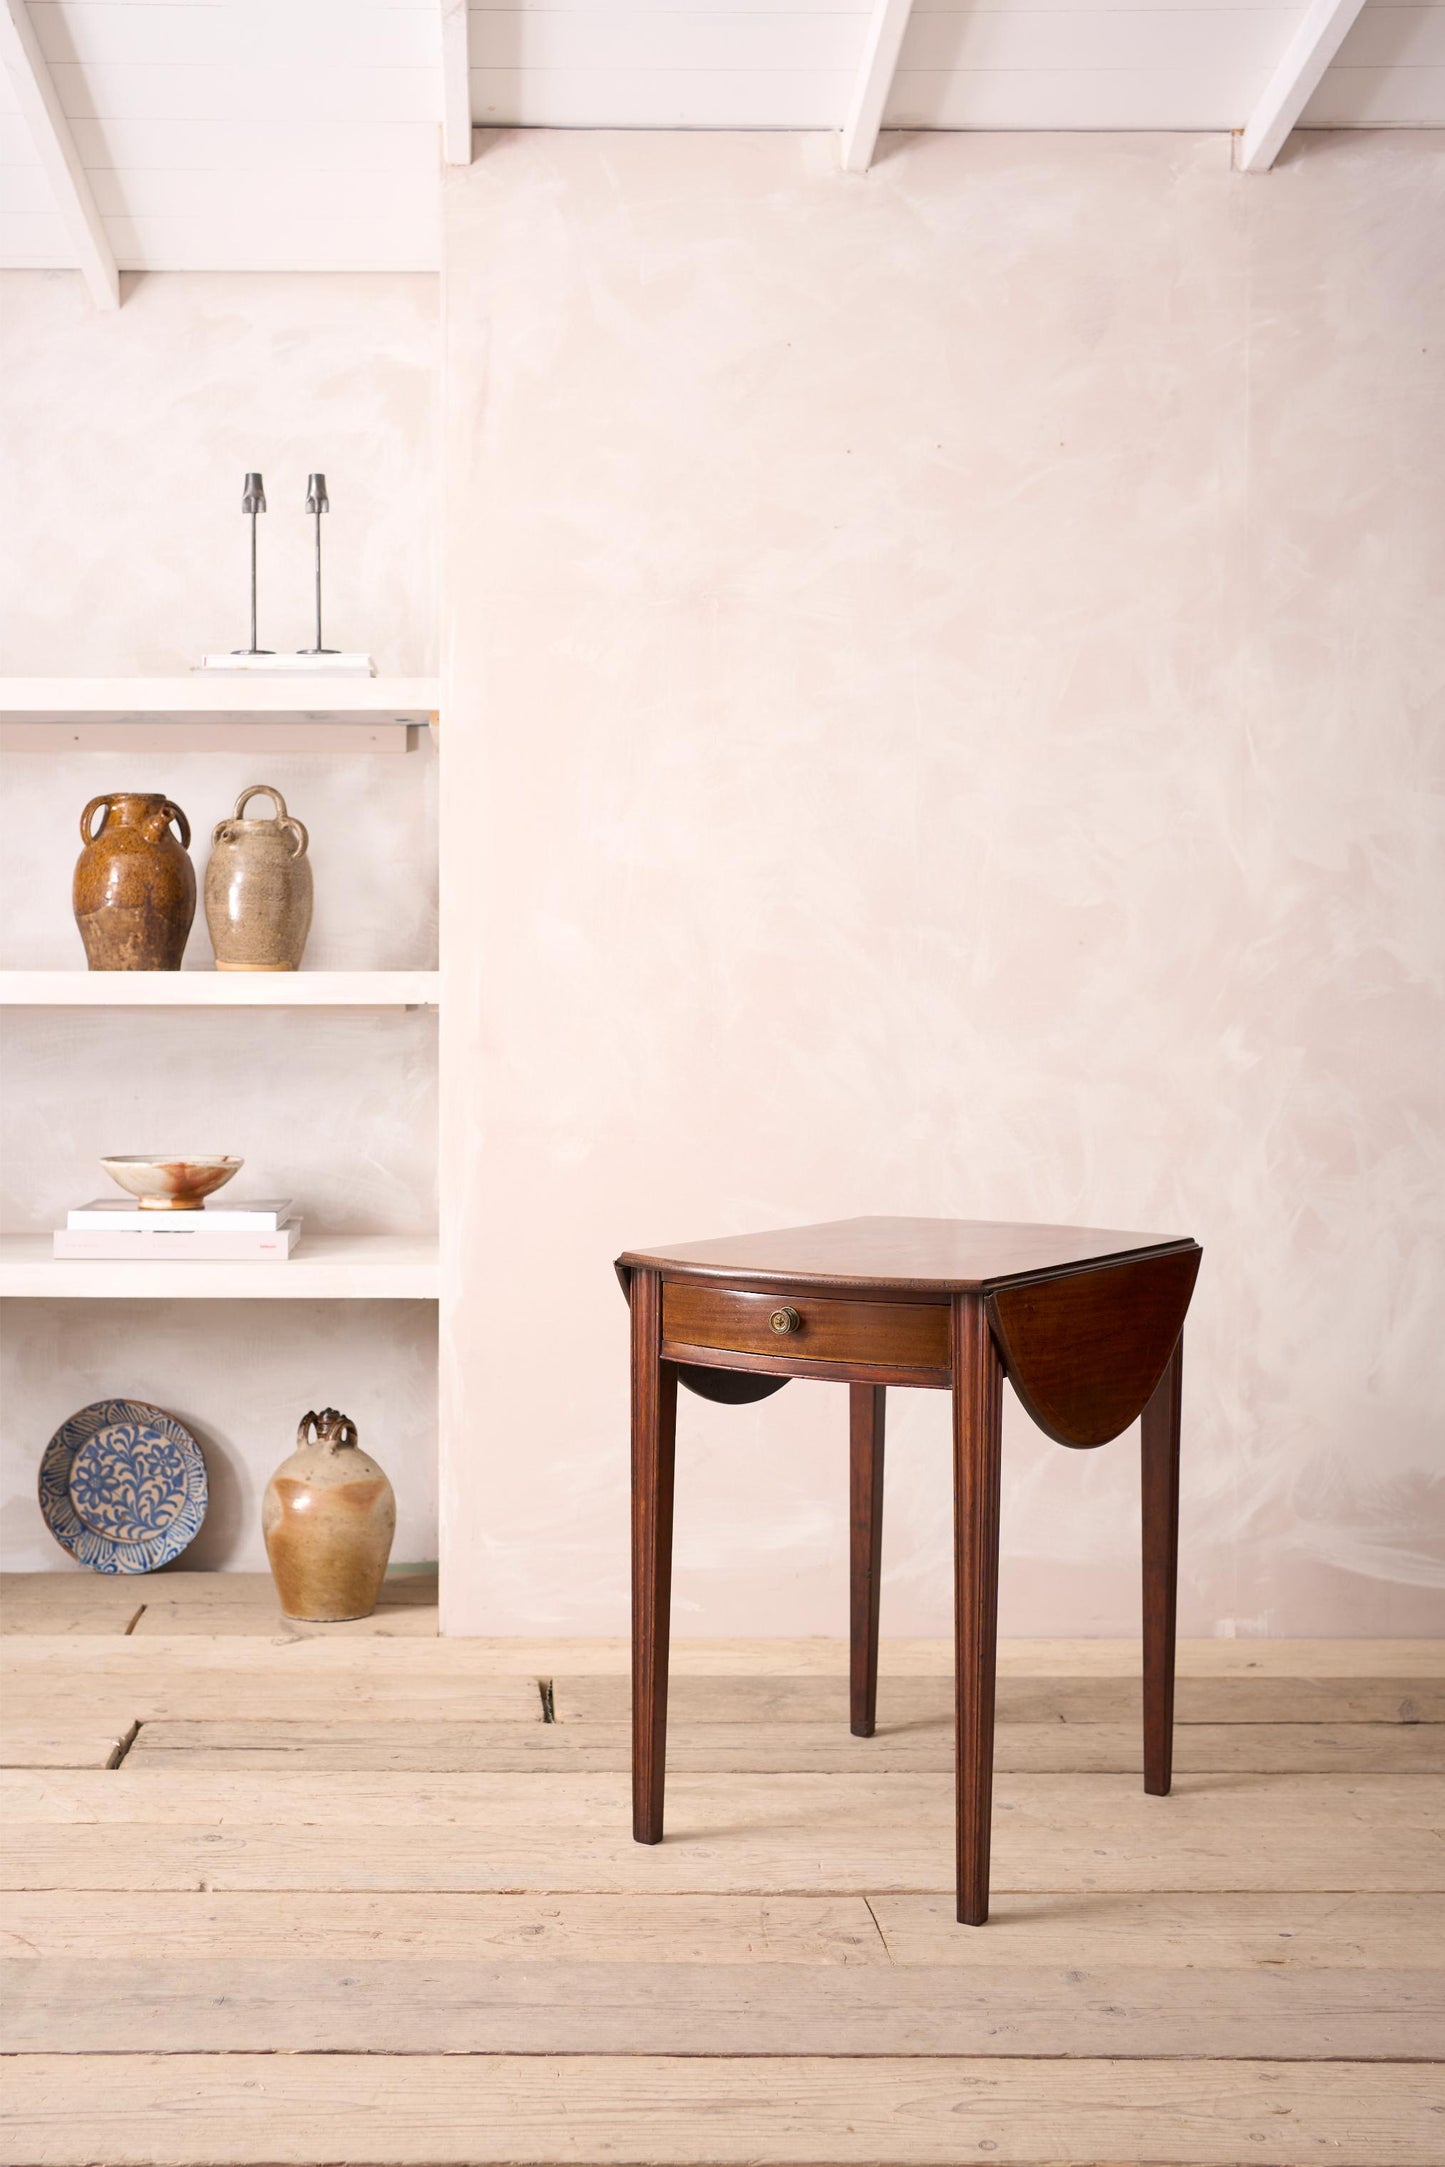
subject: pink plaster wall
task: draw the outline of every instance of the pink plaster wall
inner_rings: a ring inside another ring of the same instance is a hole
[[[1442,139],[1313,136],[1268,179],[1233,176],[1221,138],[939,136],[895,139],[866,180],[840,175],[826,137],[534,133],[482,138],[477,165],[448,182],[444,271],[449,706],[443,754],[447,1249],[461,1293],[444,1322],[443,1538],[451,1631],[619,1631],[626,1617],[626,1322],[609,1263],[620,1246],[872,1211],[1050,1219],[1196,1234],[1207,1252],[1187,1348],[1182,1623],[1191,1632],[1386,1634],[1442,1626],[1442,1263],[1441,497]],[[680,1631],[837,1632],[846,1614],[844,1389],[797,1386],[751,1411],[683,1405],[676,1610]],[[1006,1429],[1004,1623],[1011,1632],[1130,1632],[1136,1619],[1136,1451],[1063,1454],[1011,1412]],[[947,1413],[942,1395],[892,1394],[884,1632],[943,1632],[950,1608]]]

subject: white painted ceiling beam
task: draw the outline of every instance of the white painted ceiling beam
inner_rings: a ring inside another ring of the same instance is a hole
[[[841,165],[848,172],[865,172],[871,163],[911,10],[913,0],[876,0],[856,83],[841,139]]]
[[[440,0],[441,11],[442,133],[442,155],[444,164],[465,166],[471,164],[472,134],[470,72],[469,0]]]
[[[98,307],[111,310],[119,307],[119,276],[115,258],[26,5],[26,0],[0,0],[0,47],[7,72],[75,254],[76,262]]]
[[[1278,64],[1237,144],[1236,167],[1245,173],[1269,170],[1362,8],[1364,0],[1312,0]]]

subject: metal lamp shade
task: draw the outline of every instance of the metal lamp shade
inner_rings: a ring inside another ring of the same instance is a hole
[[[326,476],[322,473],[313,473],[308,478],[307,493],[305,509],[308,513],[317,514],[329,512],[330,508],[326,485]]]
[[[264,513],[267,508],[262,475],[258,472],[246,473],[243,489],[242,512],[246,514]]]

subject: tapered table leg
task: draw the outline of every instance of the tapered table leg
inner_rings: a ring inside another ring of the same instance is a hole
[[[1000,1489],[1002,1367],[980,1296],[955,1296],[952,1323],[955,1548],[955,1669],[957,1834],[957,1917],[962,1924],[981,1925],[988,1917],[996,1655]]]
[[[1141,1418],[1143,1632],[1144,1788],[1150,1794],[1166,1795],[1171,1788],[1177,1587],[1179,1478],[1182,1365],[1182,1336]]]
[[[641,1843],[658,1843],[663,1835],[677,1387],[677,1368],[660,1360],[661,1295],[659,1274],[640,1270],[633,1273],[630,1291],[632,1339],[632,1650],[634,1838]]]
[[[885,1388],[856,1382],[850,1386],[850,1726],[853,1736],[873,1736],[876,1718],[884,1468]]]

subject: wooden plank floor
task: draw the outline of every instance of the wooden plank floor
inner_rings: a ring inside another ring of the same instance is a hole
[[[398,1575],[367,1626],[301,1631],[281,1621],[265,1579],[174,1573],[125,1583],[66,1573],[9,1582],[1,1606],[5,2139],[7,2167],[542,2167],[727,2167],[727,2163],[1167,2167],[1445,2167],[1445,1650],[1431,1643],[1193,1643],[1181,1649],[1176,1793],[1150,1800],[1139,1786],[1137,1648],[1110,1642],[1008,1644],[1001,1659],[993,1920],[977,1932],[953,1923],[948,1646],[889,1643],[875,1740],[847,1733],[846,1651],[838,1642],[681,1642],[676,1655],[668,1840],[655,1850],[631,1843],[627,1805],[626,1653],[618,1643],[440,1642],[427,1577]]]

